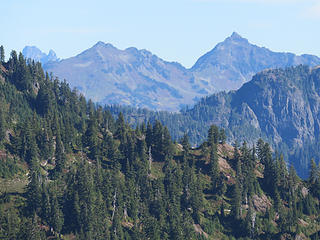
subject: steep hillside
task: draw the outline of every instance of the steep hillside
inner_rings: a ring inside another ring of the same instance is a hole
[[[18,57],[14,51],[8,62],[0,63],[0,164],[0,238],[6,240],[81,239],[161,239],[165,240],[174,239],[307,239],[319,237],[320,222],[319,217],[320,182],[318,166],[312,160],[310,175],[307,182],[297,176],[293,167],[288,170],[281,155],[272,156],[269,144],[259,140],[254,149],[245,144],[233,147],[225,143],[225,131],[212,124],[206,138],[198,148],[191,148],[187,134],[178,143],[173,142],[167,128],[158,121],[153,124],[142,124],[133,129],[126,122],[120,113],[116,119],[107,111],[80,96],[64,82],[60,82],[46,74],[38,63],[27,64],[21,53]]]

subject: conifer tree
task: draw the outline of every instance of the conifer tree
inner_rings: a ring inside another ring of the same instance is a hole
[[[54,173],[55,177],[59,177],[62,172],[63,168],[65,167],[66,161],[66,157],[63,144],[62,143],[60,135],[57,135],[56,140],[56,144],[55,161],[56,165],[54,171]]]
[[[116,122],[116,128],[115,137],[119,139],[122,143],[124,141],[126,129],[125,126],[125,122],[124,117],[122,113],[119,113],[118,118]]]
[[[219,134],[219,140],[221,144],[225,144],[226,140],[226,136],[225,131],[223,128],[221,128]]]
[[[191,196],[190,201],[193,212],[192,213],[193,218],[196,223],[200,223],[200,214],[201,210],[203,207],[203,190],[202,183],[201,183],[199,175],[197,175],[192,184],[191,192]]]
[[[91,158],[92,159],[96,160],[96,156],[97,157],[99,153],[98,151],[99,147],[98,134],[98,125],[95,117],[96,116],[90,115],[89,124],[88,122],[88,127],[85,134],[85,146],[87,146],[89,150],[89,155]]]
[[[27,209],[30,214],[38,213],[40,212],[41,202],[41,176],[39,171],[35,170],[32,170],[30,174],[30,181],[27,187],[27,194],[26,192],[27,200]]]
[[[232,207],[231,212],[235,219],[239,220],[241,217],[241,204],[242,200],[241,199],[241,195],[239,183],[237,180],[234,186],[232,198]]]
[[[319,175],[319,170],[314,160],[315,159],[311,159],[310,167],[310,171],[309,180],[310,184],[315,184],[318,180],[320,176]]]
[[[218,127],[215,125],[211,125],[209,130],[208,133],[208,141],[209,145],[217,144],[219,143],[220,133]]]
[[[250,238],[251,239],[255,239],[256,229],[256,213],[253,207],[252,199],[250,197],[249,201],[249,205],[247,214],[245,219],[245,223],[247,234]]]
[[[188,153],[188,152],[190,148],[189,138],[187,134],[185,133],[182,138],[180,142],[181,142],[181,146],[182,145],[185,152]]]
[[[210,155],[210,172],[212,184],[212,190],[215,191],[218,186],[219,178],[219,169],[218,158],[217,147],[215,144],[210,147],[211,148]]]
[[[153,135],[153,130],[152,126],[150,122],[147,123],[146,136],[146,142],[148,150],[151,146],[152,149],[153,140],[154,138]]]
[[[36,100],[37,104],[37,110],[40,114],[44,115],[48,113],[52,107],[52,97],[46,84],[41,84],[40,88],[38,92]]]
[[[56,194],[53,191],[51,199],[51,215],[50,213],[51,219],[50,224],[58,235],[59,236],[64,222],[63,213],[60,207]]]
[[[46,222],[48,222],[51,217],[51,206],[50,197],[48,192],[47,185],[44,183],[42,183],[41,198],[41,211],[40,215],[42,219],[46,219]]]
[[[5,136],[5,122],[4,118],[3,105],[2,107],[0,102],[0,143],[4,140]]]
[[[0,48],[0,63],[4,63],[5,61],[5,53],[3,45],[1,45]]]
[[[43,231],[40,230],[39,223],[39,218],[36,213],[34,213],[31,218],[27,219],[26,223],[25,223],[23,231],[21,234],[23,236],[20,236],[21,239],[30,240],[42,240],[46,239],[46,237]]]

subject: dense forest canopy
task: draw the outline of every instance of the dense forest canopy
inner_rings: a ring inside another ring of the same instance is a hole
[[[111,112],[88,101],[75,90],[71,91],[67,83],[63,82],[44,72],[40,64],[24,59],[22,55],[13,51],[8,61],[1,56],[0,74],[0,239],[7,239],[281,239],[318,239],[320,227],[320,185],[319,166],[310,158],[311,166],[308,180],[299,179],[292,165],[288,171],[282,154],[272,154],[269,144],[260,140],[252,148],[245,142],[231,146],[226,143],[225,131],[212,124],[205,139],[197,148],[191,147],[187,133],[178,141],[172,140],[168,128],[158,121],[139,124],[132,129],[121,112],[115,119]],[[0,57],[4,50],[0,48]]]

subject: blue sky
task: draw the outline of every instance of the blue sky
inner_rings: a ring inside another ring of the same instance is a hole
[[[121,49],[132,46],[149,50],[163,59],[171,61],[177,61],[190,68],[195,62],[197,58],[213,48],[217,43],[222,41],[234,31],[246,38],[253,43],[277,51],[293,52],[298,54],[307,53],[320,56],[320,0],[163,0],[159,1],[151,0],[92,0],[88,1],[76,0],[11,0],[9,1],[1,1],[0,27],[1,31],[0,44],[4,45],[8,55],[12,49],[21,51],[25,45],[35,45],[45,52],[53,49],[60,58],[71,57],[92,46],[98,41],[108,42]]]

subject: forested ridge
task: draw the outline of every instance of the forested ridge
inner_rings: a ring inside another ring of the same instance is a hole
[[[272,148],[283,153],[286,162],[294,165],[300,177],[308,178],[310,166],[310,159],[314,158],[319,164],[320,153],[319,136],[320,123],[319,119],[320,111],[320,67],[311,68],[307,66],[300,65],[281,69],[271,69],[265,70],[255,75],[250,82],[246,83],[237,91],[221,92],[203,98],[192,107],[183,109],[178,113],[171,113],[163,111],[157,112],[144,109],[136,109],[129,106],[124,107],[119,105],[107,106],[108,110],[116,117],[121,111],[127,120],[133,124],[158,120],[168,128],[171,135],[174,139],[180,139],[184,133],[188,134],[191,143],[197,145],[205,140],[210,125],[214,124],[226,130],[227,142],[232,143],[236,141],[247,141],[250,146],[261,138],[270,144]]]
[[[0,52],[0,239],[296,239],[319,239],[320,221],[320,184],[319,167],[312,158],[309,178],[305,180],[300,179],[291,165],[288,169],[281,153],[273,153],[268,143],[259,140],[251,149],[245,142],[231,146],[226,143],[225,131],[212,124],[203,143],[197,147],[191,147],[187,133],[178,141],[173,141],[167,127],[158,122],[137,125],[135,129],[128,124],[121,112],[115,119],[109,111],[88,101],[75,90],[71,91],[67,84],[44,72],[40,64],[25,60],[22,55],[12,51],[8,62],[4,58],[4,51],[1,46]]]

